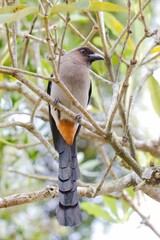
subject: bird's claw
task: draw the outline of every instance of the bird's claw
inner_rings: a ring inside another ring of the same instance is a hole
[[[57,97],[54,101],[54,107],[56,111],[56,105],[61,102],[60,101]]]
[[[76,118],[76,122],[80,123],[82,119],[82,116],[79,114],[77,114]]]

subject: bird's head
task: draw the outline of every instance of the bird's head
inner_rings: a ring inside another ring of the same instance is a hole
[[[77,51],[79,51],[80,55],[87,61],[91,64],[93,62],[99,60],[104,60],[104,57],[99,54],[93,52],[93,51],[86,47],[80,47],[82,48],[78,48]]]
[[[85,64],[89,66],[93,63],[92,62],[99,60],[104,60],[104,57],[97,53],[94,53],[93,51],[86,47],[78,47],[80,48],[73,49],[73,50],[69,52],[74,58],[77,62],[80,62]]]

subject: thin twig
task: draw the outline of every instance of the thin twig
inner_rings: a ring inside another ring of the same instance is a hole
[[[102,12],[97,12],[96,14],[99,30],[99,31],[101,38],[103,49],[104,54],[106,62],[106,65],[108,69],[109,77],[111,82],[114,82],[115,80],[114,76],[113,69],[111,62],[111,59],[108,52],[107,47],[106,37],[104,23],[104,16]]]
[[[123,30],[122,32],[117,39],[110,50],[109,53],[110,56],[113,54],[117,46],[123,37],[126,33],[127,31],[127,25]],[[141,13],[140,9],[137,14],[132,18],[130,22],[130,26],[132,26],[132,25],[140,15]],[[144,5],[142,8],[143,11],[147,6],[148,6],[151,1],[152,0],[148,0]]]
[[[128,87],[128,85],[129,79],[131,75],[135,65],[133,62],[131,62],[127,70],[125,78],[123,81],[123,83],[122,83],[120,91],[119,91],[116,104],[114,106],[110,115],[109,121],[107,121],[107,123],[106,127],[107,131],[110,131],[111,129],[113,120],[116,112],[118,108],[125,93]]]
[[[156,59],[160,57],[160,52],[154,55],[154,56],[150,58],[145,61],[143,60],[140,65],[141,66],[146,65],[151,62],[155,60],[158,60]]]
[[[68,26],[78,37],[84,41],[85,41],[86,37],[85,39],[85,36],[81,35],[83,34],[79,32],[81,31],[78,31],[69,21]],[[101,51],[99,49],[89,42],[88,41],[87,45],[90,49],[100,54],[101,55],[105,54]],[[58,13],[58,15],[65,23],[65,17],[60,13]]]
[[[142,213],[141,211],[136,205],[133,201],[131,197],[125,192],[127,191],[123,191],[123,195],[122,195],[126,202],[132,207],[135,212],[137,212],[137,214],[141,217],[143,221],[142,223],[149,227],[160,239],[160,233],[151,222],[150,219],[143,214]]]
[[[24,176],[25,177],[32,178],[38,180],[44,181],[55,182],[56,182],[57,184],[58,180],[59,179],[51,177],[42,175],[34,174],[25,173],[17,170],[12,169],[8,169],[9,172]]]
[[[43,44],[47,44],[47,41],[45,39],[41,39],[30,34],[26,33],[25,35],[24,33],[24,38],[28,39],[28,38],[33,40],[37,42],[39,42]]]
[[[118,99],[119,91],[119,85],[120,85],[118,82],[116,83],[112,86],[113,92],[113,93],[110,106],[108,110],[106,122],[106,129],[110,129],[112,127],[108,127],[111,126],[111,122],[113,121],[114,115],[114,111],[116,111],[117,99]]]
[[[8,48],[10,56],[12,63],[13,67],[14,65],[14,60],[12,51],[11,42],[10,36],[9,29],[7,24],[5,24],[6,32],[7,40]]]
[[[46,40],[48,44],[48,46],[49,54],[51,55],[51,59],[50,59],[51,61],[53,73],[55,77],[57,83],[57,81],[59,81],[58,71],[57,70],[55,62],[55,55],[53,50],[52,45],[50,34],[48,20],[47,12],[44,18],[44,22],[46,31]]]
[[[98,80],[99,80],[109,85],[109,86],[113,86],[111,85],[115,84],[110,81],[106,79],[105,79],[97,74],[91,70],[90,71],[91,75]]]
[[[89,11],[85,11],[85,13],[89,19],[92,23],[93,25],[97,25],[97,23],[92,15]]]
[[[87,44],[97,32],[99,29],[97,25],[94,25],[91,30],[89,34],[86,38],[82,44],[82,46],[88,45]]]
[[[57,155],[59,155],[57,153],[52,146],[42,135],[35,127],[32,123],[28,122],[30,123],[25,123],[16,121],[16,122],[0,123],[0,128],[15,127],[19,126],[24,128],[28,130],[30,132],[45,146],[48,151],[53,157],[55,159],[57,159]]]
[[[139,48],[140,46],[146,38],[146,35],[144,35],[139,41],[134,51],[132,59],[132,62],[138,62],[136,60],[136,56]]]
[[[24,70],[17,68],[10,67],[6,66],[0,66],[0,72],[3,72],[3,70],[6,70],[6,73],[9,72],[7,73],[12,72],[13,74],[17,73],[21,73],[25,74],[29,76],[32,76],[36,78],[40,78],[44,80],[51,81],[55,81],[53,77],[49,77],[36,73]]]
[[[134,92],[131,105],[131,112],[133,112],[133,109],[134,107],[139,94],[140,94],[140,92],[144,86],[144,85],[148,79],[149,77],[153,75],[153,71],[149,70],[148,70],[146,74],[142,77],[141,78],[141,79]]]
[[[115,153],[115,155],[111,161],[109,165],[102,178],[96,189],[94,196],[98,196],[97,195],[101,189],[105,181],[108,174],[109,174],[109,170],[110,171],[113,164],[116,159],[117,155]]]
[[[137,63],[137,68],[141,66],[142,64],[143,66],[143,61],[144,63],[145,59],[147,59],[147,58],[150,54],[150,53],[154,47],[156,47],[158,45],[156,41],[147,49],[147,50],[145,54],[143,56],[140,62],[139,63],[138,65]],[[157,34],[157,33],[156,32],[156,34]]]
[[[38,98],[38,99],[33,108],[32,113],[30,117],[30,122],[33,123],[34,119],[35,113],[41,102],[42,101],[41,98]]]
[[[145,18],[143,13],[142,4],[141,0],[138,0],[139,6],[140,15],[142,23],[143,23],[145,35],[148,35],[150,31],[148,29]]]
[[[125,137],[126,135],[128,139],[127,140],[129,141],[129,145],[132,158],[133,157],[137,162],[136,154],[136,150],[133,138],[130,130],[130,126],[129,122],[131,107],[133,98],[131,95],[129,102],[127,113],[126,119],[126,123],[124,127],[124,128]]]
[[[59,72],[59,70],[60,64],[62,51],[63,47],[63,44],[65,36],[67,29],[68,24],[70,20],[70,15],[68,11],[66,15],[66,20],[63,33],[60,44],[60,52],[58,62],[58,68],[57,68]]]
[[[26,56],[28,48],[29,42],[30,39],[28,38],[26,38],[25,44],[22,57],[22,69],[24,67]],[[34,28],[35,24],[37,20],[37,16],[35,16],[32,23],[29,31],[29,35],[31,35]]]
[[[130,23],[131,19],[131,2],[132,1],[128,0],[128,5],[127,3],[128,7],[128,13],[127,28],[127,32],[122,48],[119,58],[119,60],[117,66],[115,77],[115,82],[119,81],[118,80],[120,66],[122,61],[122,57],[127,44],[127,42],[129,38],[131,31],[130,29],[131,27]]]
[[[12,48],[13,60],[13,66],[17,68],[18,67],[17,58],[17,46],[16,31],[16,22],[13,22],[12,25],[12,32],[13,44]]]

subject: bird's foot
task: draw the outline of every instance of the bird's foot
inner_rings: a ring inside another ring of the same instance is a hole
[[[79,123],[81,122],[82,118],[83,117],[79,114],[77,114],[77,116],[75,118],[76,122]]]
[[[56,111],[56,105],[61,102],[60,101],[57,97],[54,101],[54,108]]]

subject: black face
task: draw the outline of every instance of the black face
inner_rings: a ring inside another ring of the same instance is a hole
[[[94,54],[94,52],[88,48],[87,47],[83,47],[79,49],[80,53],[85,56],[89,56],[90,54]]]
[[[79,52],[83,55],[90,64],[95,61],[98,60],[104,60],[104,56],[103,58],[102,56],[98,54],[93,52],[93,51],[86,47],[81,47],[80,49],[79,47]]]

